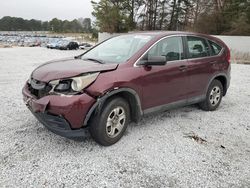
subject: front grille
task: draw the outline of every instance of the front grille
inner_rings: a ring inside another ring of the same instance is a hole
[[[31,83],[28,83],[28,88],[32,95],[36,96],[38,99],[43,97],[47,95],[52,88],[52,86],[47,83],[45,83],[32,79],[31,78]]]

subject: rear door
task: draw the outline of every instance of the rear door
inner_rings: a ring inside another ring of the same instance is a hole
[[[185,45],[187,50],[188,62],[188,69],[187,73],[188,77],[188,81],[190,86],[188,89],[188,97],[191,98],[203,97],[206,92],[206,88],[213,72],[213,64],[217,62],[216,61],[213,57],[211,57],[210,47],[206,39],[204,38],[199,37],[195,36],[186,36],[185,39]]]
[[[185,100],[187,99],[187,89],[188,85],[187,72],[187,62],[184,58],[183,44],[182,37],[176,36],[172,37],[169,37],[162,40],[153,46],[148,52],[145,56],[146,59],[153,56],[166,56],[167,60],[166,65],[162,66],[155,66],[147,67],[141,66],[141,75],[143,75],[141,79],[143,83],[143,109],[147,109],[171,103],[176,101]]]

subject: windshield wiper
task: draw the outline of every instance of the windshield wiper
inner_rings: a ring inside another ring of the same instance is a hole
[[[82,55],[77,55],[79,56],[74,56],[74,59],[80,59]]]
[[[101,60],[100,60],[92,58],[87,58],[82,60],[85,60],[92,61],[96,62],[100,64],[106,64]]]

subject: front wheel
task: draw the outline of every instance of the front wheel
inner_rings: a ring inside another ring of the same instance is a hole
[[[97,113],[90,121],[90,133],[93,139],[98,143],[104,146],[108,146],[118,142],[123,135],[125,131],[130,120],[130,111],[128,103],[122,98],[118,97],[108,101],[107,102],[100,112]]]
[[[221,102],[223,95],[223,87],[220,81],[218,80],[213,80],[209,87],[206,95],[206,99],[198,105],[200,106],[202,110],[209,111],[213,111],[217,109]]]

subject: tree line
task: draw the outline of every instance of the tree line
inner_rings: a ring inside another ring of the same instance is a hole
[[[91,32],[96,33],[97,29],[102,32],[116,33],[140,30],[178,30],[193,31],[211,34],[245,35],[250,35],[250,0],[99,0],[98,2],[93,0],[92,2],[93,10],[92,14],[96,19],[95,24],[96,28],[91,28],[91,19],[75,19],[71,21],[66,20],[62,20],[55,18],[49,21],[42,21],[33,19],[29,20],[21,18],[7,16],[0,19],[0,30],[5,31],[41,31],[64,32],[72,32],[76,33],[83,32]]]
[[[63,32],[70,32],[74,33],[85,32],[90,32],[91,30],[91,21],[89,18],[83,19],[78,19],[80,20],[74,19],[73,21],[63,20],[62,20],[55,18],[50,21],[42,21],[33,19],[29,20],[23,19],[24,18],[11,17],[7,16],[0,19],[0,30],[3,31],[42,31]]]
[[[99,30],[103,32],[116,33],[137,30],[184,30],[193,31],[211,34],[247,35],[250,35],[250,0],[100,0],[99,2],[91,1],[94,9],[92,14],[96,19],[96,25]]]

